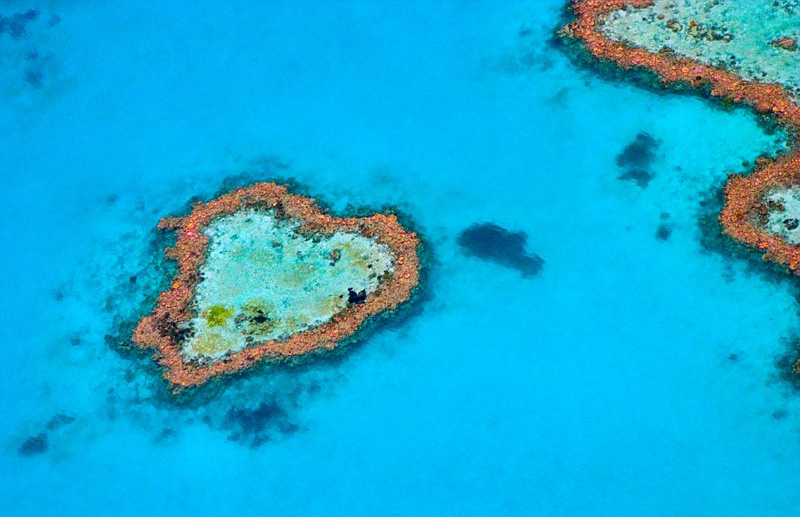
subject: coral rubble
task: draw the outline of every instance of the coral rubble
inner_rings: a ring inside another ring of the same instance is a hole
[[[154,358],[165,368],[164,376],[176,389],[203,384],[212,377],[245,369],[263,361],[279,361],[333,349],[353,334],[367,319],[395,308],[410,297],[419,280],[418,236],[402,227],[393,214],[379,214],[363,217],[336,218],[322,211],[312,199],[289,193],[285,187],[272,183],[261,183],[232,191],[206,203],[196,203],[188,216],[163,218],[158,227],[177,231],[177,244],[165,252],[178,263],[178,272],[169,290],[162,292],[152,313],[142,318],[133,333],[134,345],[155,349]]]
[[[712,0],[572,0],[573,21],[562,30],[562,35],[579,41],[594,58],[615,64],[625,70],[643,69],[654,73],[664,85],[679,87],[689,85],[725,102],[745,104],[784,127],[790,136],[790,151],[774,160],[760,159],[754,172],[748,175],[731,175],[725,187],[725,201],[719,217],[724,233],[763,252],[764,258],[786,266],[795,274],[800,274],[800,234],[797,230],[800,213],[800,67],[791,42],[782,34],[768,34],[767,24],[745,24],[737,2],[724,3]],[[795,21],[786,27],[771,24],[779,30],[798,28],[796,13],[786,11]],[[764,1],[762,9],[780,8],[779,2]],[[800,361],[794,370],[800,372]]]

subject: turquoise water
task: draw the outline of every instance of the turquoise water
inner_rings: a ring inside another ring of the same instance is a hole
[[[18,39],[0,34],[0,152],[3,176],[0,313],[5,369],[0,378],[0,504],[4,515],[795,515],[800,501],[800,399],[775,363],[800,331],[794,284],[762,274],[745,261],[705,250],[700,243],[701,202],[746,160],[782,148],[781,135],[767,135],[748,111],[722,111],[697,98],[656,94],[582,70],[548,42],[559,22],[564,0],[533,0],[514,3],[424,2],[124,3],[36,4],[41,13]],[[203,404],[185,408],[163,400],[163,385],[144,359],[121,354],[106,341],[160,284],[153,268],[152,229],[161,216],[182,211],[192,196],[210,197],[230,175],[256,179],[293,178],[340,212],[350,205],[396,205],[412,217],[434,253],[421,313],[372,335],[340,359],[249,375]],[[459,232],[480,221],[527,233],[528,248],[546,261],[535,278],[464,254],[456,244]],[[616,157],[642,131],[659,140],[648,188],[619,179]],[[26,441],[45,432],[46,452],[19,454]],[[23,1],[2,4],[5,17],[35,6]],[[673,229],[667,241],[655,238],[661,223]]]

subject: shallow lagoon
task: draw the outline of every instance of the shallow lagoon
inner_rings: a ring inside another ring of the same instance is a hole
[[[793,284],[757,272],[746,262],[702,249],[698,224],[703,200],[746,160],[781,147],[780,135],[767,135],[747,111],[724,111],[694,97],[652,94],[627,83],[611,83],[577,67],[548,43],[564,2],[540,0],[506,5],[289,3],[253,5],[39,5],[43,17],[27,39],[4,39],[0,144],[7,187],[1,191],[5,282],[0,298],[6,369],[0,381],[2,498],[17,515],[109,513],[286,514],[661,514],[790,515],[800,502],[800,403],[775,362],[800,330]],[[246,173],[253,179],[293,178],[337,211],[394,204],[413,217],[435,254],[422,311],[372,335],[338,359],[246,376],[200,407],[180,408],[161,401],[160,381],[144,360],[121,354],[104,338],[118,331],[117,316],[133,313],[158,280],[150,264],[152,229],[162,215],[184,211],[191,196],[211,197],[229,177]],[[546,261],[536,277],[462,254],[456,239],[461,230],[483,221],[526,233],[528,250]],[[647,188],[620,179],[616,158],[642,131],[660,140]],[[46,57],[40,86],[26,83],[29,47]],[[25,439],[47,431],[47,452],[26,457],[17,453]],[[76,420],[46,429],[59,413]],[[655,238],[664,223],[673,231],[666,240]],[[15,2],[5,9],[20,13],[32,6]],[[47,29],[52,12],[61,22]]]

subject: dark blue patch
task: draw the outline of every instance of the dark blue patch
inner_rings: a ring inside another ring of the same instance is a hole
[[[22,456],[29,457],[39,455],[47,452],[49,446],[47,434],[43,432],[39,434],[28,438],[19,446],[18,453]]]
[[[37,69],[30,69],[25,72],[25,82],[29,85],[35,88],[42,88],[43,86],[44,75],[42,71]]]
[[[527,234],[521,231],[513,232],[505,229],[493,223],[477,223],[459,233],[458,243],[464,253],[470,256],[483,260],[491,261],[504,266],[514,268],[521,272],[524,277],[534,276],[540,272],[544,264],[544,260],[535,253],[526,252]]]
[[[672,229],[669,225],[665,224],[661,224],[658,228],[656,233],[656,237],[658,240],[665,241],[671,237]]]
[[[38,18],[39,12],[35,9],[31,9],[23,13],[16,13],[9,17],[0,16],[0,34],[7,32],[14,39],[19,39],[23,37],[27,34],[26,27],[28,23]]]
[[[616,158],[616,165],[625,170],[617,178],[624,181],[634,181],[640,188],[646,188],[654,176],[650,169],[657,157],[656,153],[660,145],[660,141],[647,133],[641,131],[631,143],[630,142]]]
[[[626,172],[621,173],[618,177],[619,180],[626,181],[634,181],[639,187],[643,189],[647,188],[654,175],[650,171],[642,169],[631,169]]]
[[[70,415],[64,414],[57,414],[51,418],[46,425],[46,430],[53,431],[59,429],[74,422],[76,417]]]
[[[290,421],[287,411],[274,400],[263,401],[254,409],[246,407],[234,407],[227,412],[223,427],[231,431],[228,436],[229,440],[247,444],[252,448],[256,448],[269,441],[276,431],[281,434],[291,434],[299,430],[299,426]]]
[[[783,420],[788,417],[789,414],[787,410],[783,409],[780,409],[773,412],[772,415],[773,418],[778,421]]]

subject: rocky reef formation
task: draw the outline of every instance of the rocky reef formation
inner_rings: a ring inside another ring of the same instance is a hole
[[[280,361],[331,350],[348,338],[369,318],[393,309],[408,299],[419,281],[419,240],[415,233],[404,229],[393,214],[376,214],[366,217],[336,218],[322,211],[312,199],[289,193],[285,187],[269,182],[238,189],[206,203],[196,203],[188,216],[163,218],[158,228],[177,231],[177,244],[165,252],[178,262],[178,272],[169,290],[162,292],[152,313],[139,321],[132,338],[136,346],[155,349],[154,358],[165,368],[164,376],[176,389],[203,384],[212,377],[245,369],[263,361]]]
[[[669,52],[715,68],[733,71],[739,77],[750,82],[772,82],[780,84],[796,99],[800,99],[800,56],[795,52],[800,29],[800,11],[796,2],[767,0],[656,0],[645,6],[611,11],[603,20],[601,31],[605,36],[628,45],[639,47],[654,53]]]
[[[790,3],[778,1],[724,2],[717,0],[573,0],[571,4],[574,20],[562,30],[562,36],[580,41],[592,57],[630,71],[647,71],[665,86],[680,88],[691,87],[727,104],[744,104],[786,129],[789,136],[790,151],[774,160],[759,158],[754,172],[746,175],[730,175],[724,189],[725,199],[719,218],[724,232],[734,239],[763,252],[763,258],[785,266],[794,274],[800,274],[800,232],[796,232],[800,215],[800,87],[800,54],[794,51],[792,42],[800,31],[800,15]],[[800,374],[800,361],[793,368]]]

